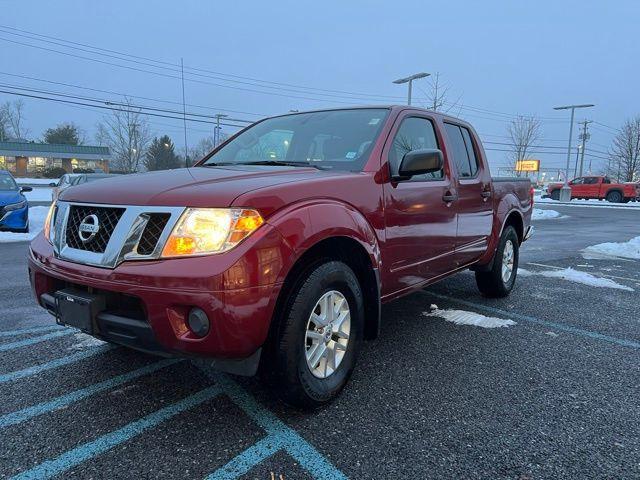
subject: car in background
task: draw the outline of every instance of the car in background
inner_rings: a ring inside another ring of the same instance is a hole
[[[52,202],[57,199],[61,192],[72,186],[80,185],[86,183],[95,181],[101,179],[116,176],[115,174],[96,173],[92,174],[66,174],[61,177],[58,182],[52,182],[49,186],[54,187],[52,193]]]
[[[630,201],[638,201],[640,198],[640,186],[632,183],[613,183],[609,177],[603,176],[588,176],[575,178],[567,183],[571,189],[571,199],[593,199],[606,200],[613,203],[626,203]],[[542,198],[550,198],[558,201],[560,197],[560,191],[563,185],[562,183],[553,183],[548,185],[546,194]]]
[[[28,211],[29,207],[28,202],[23,192],[31,191],[32,187],[19,187],[10,173],[6,171],[0,171],[0,230],[21,232],[26,234],[29,230],[29,224]]]

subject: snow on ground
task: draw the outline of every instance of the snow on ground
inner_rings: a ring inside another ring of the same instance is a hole
[[[51,183],[57,183],[58,179],[35,178],[28,178],[15,178],[16,182],[20,185],[44,185],[48,186]]]
[[[570,268],[565,269],[537,272],[536,274],[546,277],[553,278],[558,278],[594,287],[618,289],[628,291],[634,291],[632,288],[619,284],[612,280],[607,278],[597,277],[588,273]]]
[[[75,342],[72,346],[68,347],[68,350],[82,350],[106,344],[106,342],[100,340],[94,337],[84,333],[79,332],[73,335]]]
[[[636,259],[640,259],[640,235],[626,242],[617,243],[615,242],[611,242],[603,243],[587,247],[584,251],[586,253],[626,258]]]
[[[35,207],[30,207],[29,212],[30,232],[28,233],[0,232],[0,243],[6,243],[22,241],[30,241],[42,230],[49,208],[45,206],[37,206]]]
[[[52,198],[52,187],[34,187],[33,191],[23,193],[29,202],[51,202]]]
[[[515,321],[502,319],[494,317],[490,317],[477,313],[468,311],[451,309],[442,310],[432,303],[430,312],[423,312],[423,315],[429,317],[437,317],[442,318],[447,321],[455,323],[457,325],[469,325],[487,328],[494,328],[507,327],[513,325],[517,325]]]
[[[562,216],[559,211],[551,210],[546,210],[534,208],[532,214],[532,220],[545,220],[550,219],[567,218],[566,216]]]
[[[640,208],[640,202],[618,203],[611,203],[604,200],[591,199],[589,200],[582,200],[574,199],[569,202],[562,202],[548,198],[543,198],[540,196],[535,196],[534,199],[535,204],[548,205],[584,206],[607,208]]]
[[[531,271],[527,270],[523,268],[519,267],[517,271],[517,274],[518,276],[527,277],[534,275],[535,275],[535,273]]]

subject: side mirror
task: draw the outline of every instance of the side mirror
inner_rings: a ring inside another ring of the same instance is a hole
[[[406,178],[412,176],[440,171],[444,165],[444,160],[442,152],[438,149],[422,149],[411,151],[405,154],[401,162],[399,169],[398,176]]]
[[[48,186],[52,187],[56,187],[58,184],[56,182],[52,182],[48,184],[50,185]]]
[[[22,193],[26,192],[30,192],[34,189],[32,187],[28,186],[24,186],[20,188],[20,192]]]

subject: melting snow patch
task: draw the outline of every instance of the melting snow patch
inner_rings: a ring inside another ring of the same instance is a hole
[[[590,286],[595,287],[618,289],[628,291],[634,291],[632,288],[619,284],[610,279],[597,277],[586,272],[575,270],[570,268],[560,270],[546,271],[539,272],[538,274],[547,277],[554,278],[558,278],[579,283]]]
[[[431,310],[428,312],[423,312],[423,315],[429,317],[437,317],[442,318],[447,321],[452,322],[458,325],[468,325],[477,326],[485,328],[494,328],[507,327],[513,325],[517,325],[515,321],[486,316],[473,312],[468,311],[451,309],[443,310],[439,309],[436,305],[431,305]]]
[[[626,242],[617,243],[613,242],[603,243],[587,247],[584,251],[587,253],[592,253],[625,258],[640,259],[640,235]]]
[[[545,220],[550,219],[567,218],[561,216],[560,212],[553,210],[545,210],[534,208],[532,214],[532,220]]]
[[[517,271],[517,274],[518,276],[527,277],[534,275],[534,273],[528,270],[519,267]]]
[[[73,336],[76,341],[68,350],[82,350],[102,345],[107,343],[96,338],[86,334],[82,333],[77,333],[73,335]]]

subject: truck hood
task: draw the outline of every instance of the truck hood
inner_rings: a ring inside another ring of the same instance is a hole
[[[334,175],[335,173],[304,167],[228,166],[230,167],[196,167],[128,175],[94,181],[66,189],[60,195],[60,200],[87,203],[152,206],[228,207],[240,195],[265,187],[284,183],[297,182]]]

